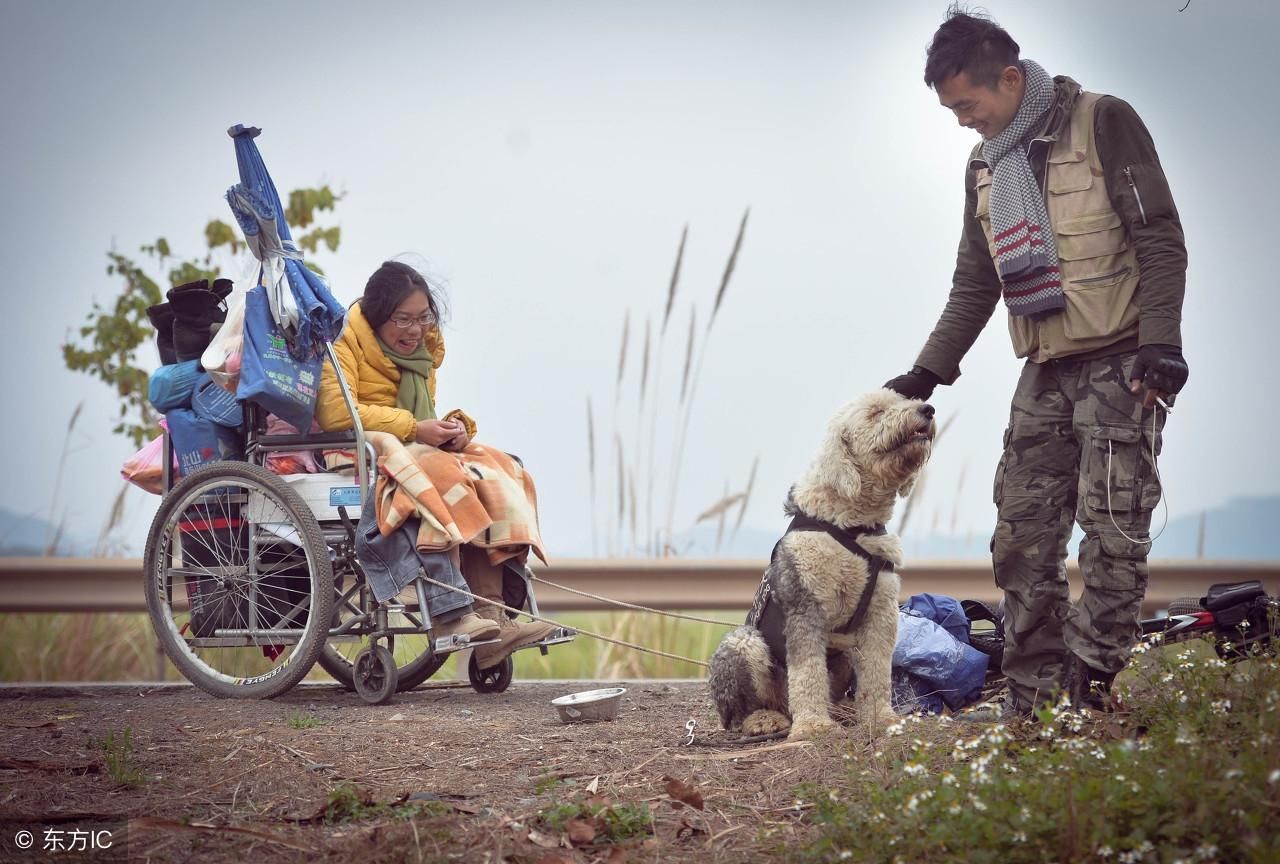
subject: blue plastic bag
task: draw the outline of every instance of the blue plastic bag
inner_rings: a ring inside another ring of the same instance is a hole
[[[928,593],[922,593],[911,596],[905,605],[907,609],[916,612],[941,626],[959,641],[969,645],[969,635],[970,623],[959,600],[947,595],[939,595]]]
[[[264,289],[259,284],[249,291],[246,298],[244,330],[240,378],[236,394],[238,400],[255,402],[299,429],[310,429],[314,413],[323,357],[301,360],[292,355],[284,335],[276,324]]]
[[[161,366],[152,373],[149,379],[148,398],[153,407],[162,414],[174,409],[190,407],[194,389],[202,373],[197,359]]]
[[[898,639],[892,657],[895,707],[905,707],[909,710],[922,709],[940,713],[943,704],[955,711],[977,700],[984,684],[988,657],[973,647],[957,640],[939,624],[912,611],[904,610],[899,613]],[[914,704],[906,697],[914,695]]]
[[[165,416],[174,447],[174,457],[178,463],[180,476],[185,476],[199,467],[218,460],[243,458],[242,445],[238,431],[217,424],[198,415],[190,409],[179,408],[171,411]]]
[[[224,427],[237,428],[243,424],[243,413],[241,404],[235,395],[214,381],[208,373],[203,372],[197,382],[191,401],[191,408],[197,415]]]

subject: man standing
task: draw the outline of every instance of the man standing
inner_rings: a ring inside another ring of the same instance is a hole
[[[927,51],[925,81],[962,125],[983,137],[971,153],[966,173],[964,225],[949,299],[912,370],[884,385],[908,397],[927,399],[936,385],[955,383],[962,359],[1003,298],[1015,354],[1027,359],[1015,391],[993,492],[999,519],[991,544],[995,578],[1005,597],[1003,671],[1011,684],[1004,714],[1024,717],[1061,687],[1075,704],[1103,708],[1106,690],[1131,653],[1148,578],[1151,514],[1162,493],[1156,463],[1167,407],[1189,374],[1181,352],[1180,325],[1187,257],[1181,224],[1149,133],[1133,109],[1121,99],[1088,92],[1067,76],[1052,78],[1031,60],[1020,60],[1018,45],[996,22],[951,9]],[[1078,558],[1086,587],[1077,603],[1070,603],[1065,561],[1074,518],[1084,530]]]

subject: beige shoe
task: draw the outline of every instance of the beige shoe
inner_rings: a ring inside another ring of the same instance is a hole
[[[495,639],[499,637],[501,629],[499,624],[469,611],[465,613],[460,617],[447,622],[434,625],[432,632],[433,637],[466,636],[473,642]]]
[[[497,643],[477,646],[474,651],[477,666],[482,670],[496,666],[516,650],[533,645],[549,637],[556,629],[554,625],[538,621],[523,621],[518,623],[501,610],[494,606],[483,606],[478,613],[491,621],[496,618],[500,631]]]
[[[406,587],[401,590],[391,602],[404,606],[408,610],[416,610],[418,607],[418,597],[416,589],[416,581],[411,581]]]

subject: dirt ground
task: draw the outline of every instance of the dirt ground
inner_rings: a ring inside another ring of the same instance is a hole
[[[799,746],[785,742],[734,744],[720,731],[703,682],[516,682],[504,694],[482,695],[457,682],[430,682],[384,706],[368,706],[335,686],[302,686],[273,701],[218,700],[188,686],[4,688],[0,696],[0,860],[50,860],[49,843],[61,841],[63,848],[111,839],[112,849],[59,854],[55,860],[282,861],[648,862],[661,861],[743,862],[785,859],[787,849],[816,835],[794,790],[806,780],[838,786],[857,736],[852,730]],[[627,687],[616,721],[564,726],[549,703],[553,697],[601,686]],[[594,809],[565,822],[563,805],[584,802]],[[31,831],[35,844],[25,853],[14,844],[19,831]],[[696,720],[694,745],[685,745],[688,720]]]

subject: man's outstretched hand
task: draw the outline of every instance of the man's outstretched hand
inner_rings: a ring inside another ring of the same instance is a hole
[[[1137,395],[1145,388],[1143,403],[1145,408],[1152,408],[1158,398],[1163,399],[1168,396],[1180,392],[1188,379],[1189,368],[1178,346],[1162,344],[1149,344],[1140,347],[1131,377],[1131,392]]]
[[[892,390],[909,399],[928,400],[936,387],[942,380],[932,372],[919,366],[914,366],[908,373],[896,377],[883,384],[884,388]]]

